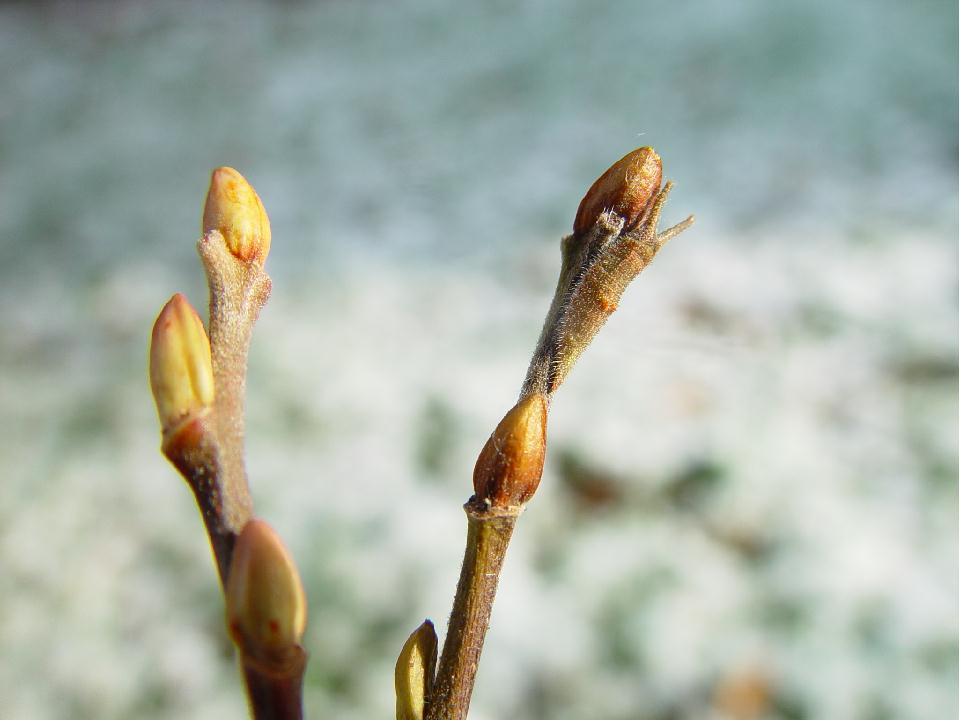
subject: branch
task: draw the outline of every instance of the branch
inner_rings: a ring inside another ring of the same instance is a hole
[[[538,487],[545,457],[547,412],[552,397],[577,360],[612,313],[627,285],[651,262],[664,243],[692,225],[693,217],[659,234],[657,230],[660,213],[673,184],[661,185],[662,173],[660,157],[650,148],[639,148],[615,163],[594,183],[581,202],[574,223],[574,233],[563,240],[560,277],[516,405],[507,413],[480,453],[474,473],[474,495],[465,506],[468,518],[467,544],[444,647],[432,688],[425,701],[426,720],[465,720],[503,563],[517,519]]]
[[[297,569],[278,536],[265,522],[252,518],[253,508],[244,465],[244,406],[247,359],[253,326],[270,293],[271,282],[263,267],[271,242],[269,221],[258,195],[242,176],[230,167],[214,170],[203,215],[203,237],[197,246],[206,272],[210,294],[209,339],[195,310],[181,294],[175,295],[162,310],[154,326],[150,354],[150,379],[163,434],[162,450],[190,485],[204,521],[225,595],[228,630],[238,648],[251,711],[255,720],[299,720],[302,716],[302,682],[308,656],[300,645],[306,622],[306,601]]]
[[[438,668],[433,692],[429,699],[426,715],[427,720],[451,719],[456,720],[466,718],[485,637],[488,627],[503,562],[521,507],[503,509],[487,507],[471,499],[464,507],[468,518],[468,532],[465,554],[443,650]]]

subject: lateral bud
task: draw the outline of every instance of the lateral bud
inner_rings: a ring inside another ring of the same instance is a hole
[[[219,167],[213,171],[204,209],[202,224],[203,235],[215,230],[221,233],[231,254],[245,262],[254,262],[262,266],[270,250],[271,234],[269,219],[259,196],[245,178],[235,169],[228,167]]]
[[[432,691],[437,655],[438,640],[433,624],[430,620],[425,620],[408,638],[400,652],[395,668],[396,720],[423,720],[425,702]]]
[[[184,295],[177,293],[164,306],[154,323],[151,340],[149,368],[151,388],[155,401],[162,430],[165,435],[181,425],[186,419],[209,408],[214,400],[214,383],[209,342],[201,320]]]
[[[543,469],[546,445],[547,397],[540,393],[533,393],[521,399],[502,419],[480,452],[474,471],[473,480],[476,499],[489,505],[502,508],[522,506],[533,496],[539,484]]]
[[[243,653],[271,666],[282,666],[302,653],[300,646],[306,623],[306,598],[296,565],[279,536],[268,523],[259,519],[250,519],[236,540],[225,591],[227,627],[231,637]]]
[[[590,230],[604,211],[610,210],[624,219],[623,231],[626,232],[634,228],[643,217],[652,200],[660,189],[662,178],[662,165],[660,157],[651,147],[642,147],[629,153],[614,164],[595,181],[581,201],[574,222],[574,234]]]

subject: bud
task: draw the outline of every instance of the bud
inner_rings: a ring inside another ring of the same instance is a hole
[[[539,393],[534,393],[520,400],[503,418],[480,452],[474,471],[473,482],[477,499],[498,507],[506,507],[522,505],[532,497],[539,484],[543,468],[546,444],[546,424],[547,414],[546,397]]]
[[[161,426],[164,432],[173,429],[186,417],[212,405],[214,398],[214,383],[209,342],[201,320],[186,298],[178,293],[171,298],[161,311],[153,327],[150,351],[150,379],[152,392],[156,403]]]
[[[220,167],[213,171],[203,214],[202,231],[204,235],[213,230],[217,230],[223,235],[228,249],[237,258],[246,262],[257,261],[261,266],[269,253],[271,241],[271,231],[268,217],[261,201],[254,189],[238,171],[229,167]]]
[[[581,201],[574,222],[574,233],[589,231],[604,210],[611,210],[624,219],[624,231],[628,231],[635,227],[660,187],[662,178],[662,162],[656,152],[651,147],[642,147],[631,152],[615,163],[594,182]]]
[[[296,566],[279,536],[265,521],[253,519],[246,523],[235,544],[225,591],[227,626],[234,641],[243,652],[266,662],[282,663],[294,655],[300,644],[306,625],[306,598]]]
[[[431,692],[437,657],[438,639],[431,620],[425,620],[409,637],[400,652],[395,669],[396,713],[397,720],[423,720],[425,701]]]

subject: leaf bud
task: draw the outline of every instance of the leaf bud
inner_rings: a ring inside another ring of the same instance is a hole
[[[533,495],[539,484],[543,469],[546,445],[547,404],[545,394],[534,393],[521,399],[502,419],[480,452],[474,471],[473,481],[476,498],[492,506],[507,507],[524,505]]]
[[[202,230],[204,235],[215,230],[221,233],[231,254],[245,262],[256,262],[262,266],[269,252],[271,241],[271,232],[269,220],[261,200],[253,188],[237,170],[229,167],[220,167],[213,171],[203,213]]]
[[[396,713],[397,720],[423,720],[425,702],[432,690],[433,679],[437,657],[438,640],[433,624],[430,620],[425,620],[409,637],[400,652],[395,669]]]
[[[149,368],[151,388],[155,400],[162,429],[165,433],[175,428],[187,417],[211,406],[214,399],[214,383],[209,342],[201,320],[184,295],[177,293],[163,307],[153,327],[150,349]]]
[[[660,189],[662,177],[662,165],[660,157],[651,147],[642,147],[629,153],[614,164],[595,181],[581,201],[574,222],[574,234],[589,230],[604,211],[610,210],[624,219],[623,232],[631,230],[642,218],[651,201]]]
[[[306,625],[306,599],[298,571],[294,562],[279,536],[266,521],[252,519],[246,523],[235,544],[225,591],[227,625],[231,636],[243,653],[269,663],[282,664],[290,658],[296,656]]]

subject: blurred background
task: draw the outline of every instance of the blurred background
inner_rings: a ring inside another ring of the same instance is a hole
[[[208,545],[190,492],[159,453],[159,433],[146,375],[147,338],[156,312],[175,290],[203,308],[206,290],[195,247],[209,171],[222,163],[237,167],[258,190],[272,219],[274,292],[254,335],[248,389],[248,461],[257,510],[285,537],[303,573],[310,601],[306,703],[309,717],[392,718],[392,667],[404,637],[428,616],[444,631],[462,554],[472,464],[487,435],[514,401],[556,280],[560,247],[584,190],[613,162],[636,146],[654,145],[677,186],[665,212],[667,224],[695,212],[698,224],[667,247],[637,281],[553,402],[545,481],[523,517],[508,558],[472,706],[472,719],[945,718],[957,716],[957,6],[946,0],[910,2],[574,2],[146,2],[136,2],[2,3],[0,14],[0,717],[30,719],[243,717],[245,709]]]

